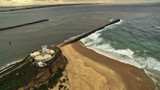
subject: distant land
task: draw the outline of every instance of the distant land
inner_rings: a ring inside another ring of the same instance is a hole
[[[1,8],[8,8],[10,9],[0,10],[0,12],[5,12],[16,11],[23,10],[34,9],[43,8],[56,7],[68,6],[72,6],[83,5],[93,5],[91,4],[86,3],[84,4],[62,4],[48,5],[34,5],[26,6],[12,7],[0,7]]]

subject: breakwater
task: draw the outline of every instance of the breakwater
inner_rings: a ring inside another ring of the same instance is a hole
[[[60,47],[65,45],[71,43],[75,42],[85,37],[86,37],[91,34],[106,27],[107,26],[114,24],[120,21],[120,19],[115,19],[113,20],[101,27],[95,29],[87,32],[85,33],[83,33],[74,37],[72,37],[66,40],[58,46],[60,46]]]
[[[28,25],[39,23],[49,21],[49,19],[42,19],[44,20],[40,20],[36,21],[23,24],[13,26],[2,28],[0,28],[0,31],[4,30],[13,29],[11,28],[16,28]]]

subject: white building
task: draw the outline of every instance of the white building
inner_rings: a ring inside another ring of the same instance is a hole
[[[30,54],[30,58],[31,57],[35,58],[36,56],[40,55],[40,52],[38,51],[36,52],[34,52]]]
[[[35,57],[35,61],[41,61],[45,62],[48,61],[53,58],[50,54],[45,54],[47,55],[40,55]]]
[[[54,54],[55,52],[53,50],[49,50],[50,54]]]
[[[54,54],[54,51],[49,49],[47,49],[47,45],[43,45],[42,47],[42,51],[43,53]]]
[[[36,51],[36,52],[29,54],[31,55],[29,56],[34,58],[36,63],[37,63],[39,67],[42,67],[46,65],[46,63],[44,62],[51,60],[53,58],[52,54],[53,56],[55,52],[53,50],[47,49],[47,45],[43,45],[42,47],[42,51],[40,54],[40,51]]]
[[[38,61],[38,66],[41,67],[47,66],[46,65],[46,63],[43,63],[41,60],[39,63]]]
[[[49,49],[47,49],[47,45],[43,45],[42,48],[42,52],[44,53],[48,53],[49,55]]]

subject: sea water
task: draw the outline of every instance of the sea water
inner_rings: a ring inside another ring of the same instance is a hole
[[[136,20],[134,18],[133,21],[122,20],[119,22],[112,25],[106,27],[80,40],[89,48],[92,49],[97,52],[101,54],[119,61],[125,63],[144,69],[145,71],[152,79],[156,84],[157,85],[157,89],[159,89],[160,83],[160,40],[159,36],[160,36],[159,28],[155,27],[153,27],[153,24],[151,20],[148,25],[148,26],[143,26],[148,22],[141,22],[146,20],[139,18],[138,22],[135,23]],[[141,24],[142,26],[138,25]],[[159,23],[159,21],[156,22]],[[144,25],[143,24],[144,23],[145,23]]]
[[[0,66],[1,68],[12,62],[25,58],[28,54],[37,49],[40,49],[41,45],[45,44],[52,45],[56,45],[71,37],[88,31],[99,27],[104,25],[112,19],[117,19],[118,17],[122,21],[113,25],[112,25],[92,34],[85,38],[81,40],[87,47],[94,50],[99,53],[112,58],[121,62],[129,64],[135,66],[139,68],[143,68],[148,75],[158,84],[160,84],[160,27],[160,12],[159,5],[155,4],[145,5],[92,5],[76,6],[60,7],[46,8],[27,10],[8,12],[0,12],[0,28],[17,25],[21,24],[35,21],[43,19],[49,19],[48,22],[39,23],[22,27],[11,29],[3,31],[0,31]],[[9,42],[13,43],[10,46]]]

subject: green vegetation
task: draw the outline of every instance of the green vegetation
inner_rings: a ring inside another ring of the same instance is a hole
[[[59,85],[59,90],[61,90],[61,88],[65,87],[63,85]]]
[[[29,57],[29,54],[25,59],[15,64],[8,69],[0,73],[0,76],[8,72],[10,72],[10,71],[15,69],[21,65],[24,64],[33,59],[34,58]],[[58,59],[59,55],[61,55],[62,51],[56,46],[52,47],[49,48],[55,51],[55,57],[51,58],[53,59],[48,62],[47,61],[47,65],[49,65],[53,63],[54,61]],[[37,51],[37,50],[36,49],[36,51]]]
[[[55,60],[57,60],[62,53],[62,51],[57,47],[56,46],[48,48],[51,49],[55,51],[55,55],[52,59],[47,62],[46,62],[49,67]]]
[[[56,54],[61,54],[63,52],[56,46],[52,46],[54,47],[50,47],[48,48],[54,50]]]
[[[57,83],[59,78],[64,75],[62,74],[63,70],[64,69],[59,68],[57,72],[55,74],[49,81],[48,87],[51,88],[53,88],[54,85],[55,87]]]
[[[57,85],[55,84],[57,84],[59,79],[61,79],[59,78],[63,76],[63,74],[62,73],[64,69],[59,68],[58,70],[52,78],[50,79],[48,84],[46,85],[44,84],[42,85],[38,88],[34,88],[34,90],[48,90],[48,88],[53,88],[53,87]]]
[[[22,66],[22,67],[17,69],[13,71],[1,78],[0,79],[0,89],[3,90],[16,90],[22,86],[23,86],[27,85],[32,78],[32,77],[36,75],[38,71],[38,67],[34,65],[30,62],[27,62],[27,63]]]
[[[29,57],[28,55],[25,59],[15,64],[8,69],[3,72],[0,73],[0,76],[16,68],[23,64],[24,64],[34,58],[29,58]]]
[[[33,78],[34,77],[37,75],[39,68],[39,67],[35,65],[31,62],[34,59],[27,56],[25,59],[15,64],[9,68],[5,71],[0,73],[0,76],[4,76],[0,78],[0,90],[16,90],[21,87],[27,85]],[[57,72],[55,73],[53,77],[51,77],[48,84],[46,86],[45,84],[41,85],[38,89],[36,88],[33,89],[38,90],[48,90],[48,88],[53,88],[57,83],[59,79],[63,74],[62,73],[64,69],[58,68]],[[47,63],[47,67],[50,67],[52,63],[60,57],[61,58],[66,58],[64,57],[63,57],[62,52],[58,47],[54,46],[55,47],[51,47],[49,48],[55,51],[55,55],[52,59],[47,62],[45,63]]]

